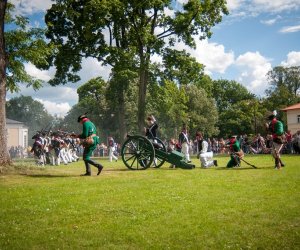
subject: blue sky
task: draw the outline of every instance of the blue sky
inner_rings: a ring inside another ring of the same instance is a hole
[[[234,80],[242,84],[258,96],[263,96],[266,88],[268,87],[267,82],[266,73],[274,67],[279,65],[286,66],[300,66],[300,0],[228,0],[227,3],[230,13],[229,15],[224,17],[222,22],[213,28],[213,35],[209,40],[197,41],[197,49],[193,50],[187,47],[183,44],[176,44],[177,49],[185,49],[193,55],[197,60],[205,65],[206,72],[214,79],[223,79]],[[48,111],[52,114],[64,115],[78,100],[76,90],[78,86],[92,78],[100,75],[107,80],[110,69],[102,67],[100,63],[90,58],[83,60],[82,69],[80,73],[82,79],[79,83],[60,86],[55,88],[47,86],[36,92],[30,89],[23,88],[20,94],[29,95],[43,103]],[[29,17],[33,26],[44,26],[44,16],[45,12],[52,4],[51,0],[11,0],[17,8],[17,12]],[[52,77],[55,71],[53,68],[48,71],[40,71],[30,64],[26,64],[25,67],[28,73],[47,81]],[[178,6],[188,0],[178,0],[174,3]],[[7,97],[10,98],[17,95],[8,93]],[[153,60],[160,60],[154,57]]]

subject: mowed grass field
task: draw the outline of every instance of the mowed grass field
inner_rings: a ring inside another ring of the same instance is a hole
[[[92,177],[79,177],[84,171],[84,165],[82,161],[65,166],[49,166],[41,168],[30,167],[31,162],[15,162],[16,170],[6,175],[0,175],[0,249],[300,249],[300,156],[283,156],[286,167],[279,171],[274,169],[274,162],[269,154],[257,156],[246,156],[246,160],[260,168],[256,169],[244,164],[239,169],[224,169],[229,157],[218,156],[219,167],[208,169],[201,169],[197,158],[192,160],[198,167],[192,170],[169,169],[169,164],[165,164],[159,169],[149,169],[142,171],[128,171],[121,161],[109,163],[106,158],[99,160],[105,167],[101,175],[97,177],[95,167]]]

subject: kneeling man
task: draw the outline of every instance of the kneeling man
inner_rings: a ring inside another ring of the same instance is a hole
[[[208,168],[212,166],[217,166],[217,160],[213,160],[213,153],[212,151],[208,152],[208,143],[206,140],[205,141],[201,132],[197,132],[196,135],[196,140],[197,138],[199,156],[202,168]]]

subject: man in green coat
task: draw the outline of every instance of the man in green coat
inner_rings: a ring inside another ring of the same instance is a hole
[[[272,153],[273,157],[275,160],[275,169],[281,170],[281,167],[285,166],[281,159],[281,155],[280,154],[283,147],[283,135],[284,137],[283,123],[276,118],[277,114],[277,110],[274,110],[271,115],[268,116],[269,123],[266,124],[268,131],[272,133],[273,142],[272,143]]]
[[[83,129],[82,134],[78,135],[79,138],[84,140],[83,141],[84,150],[83,154],[83,158],[85,165],[86,169],[86,173],[81,175],[84,176],[91,176],[91,169],[89,164],[93,165],[94,166],[98,169],[97,175],[99,175],[104,167],[102,165],[92,160],[91,157],[93,152],[96,148],[99,143],[99,137],[95,134],[97,133],[95,125],[91,122],[85,114],[78,117],[78,122],[83,125]]]
[[[227,142],[227,147],[231,148],[230,149],[231,155],[230,153],[231,157],[230,161],[227,164],[227,168],[238,167],[240,166],[240,160],[244,155],[243,151],[241,150],[239,140],[237,140],[237,136],[231,136],[228,143]]]

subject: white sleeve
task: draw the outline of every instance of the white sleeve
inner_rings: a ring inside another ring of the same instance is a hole
[[[207,142],[203,140],[202,144],[202,148],[201,153],[206,153],[208,150],[208,143]]]

